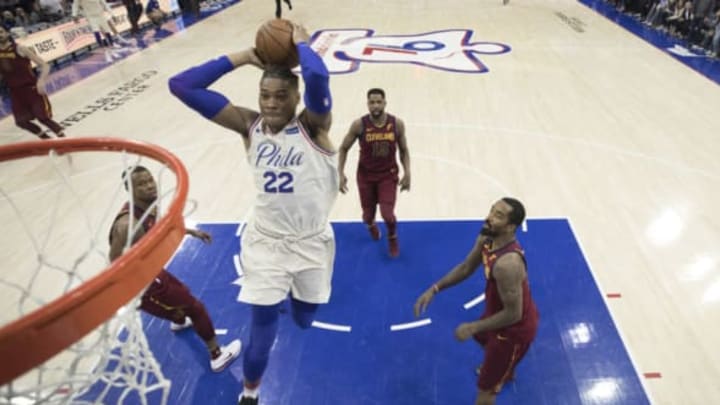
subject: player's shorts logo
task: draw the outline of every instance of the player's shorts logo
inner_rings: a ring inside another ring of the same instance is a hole
[[[488,67],[480,58],[485,55],[498,55],[510,52],[511,46],[494,42],[472,41],[473,30],[464,29],[452,29],[412,35],[395,35],[373,36],[374,31],[367,29],[335,29],[317,31],[312,38],[312,48],[321,55],[331,74],[348,73],[357,70],[362,62],[371,63],[409,63],[447,71],[465,73],[484,73],[489,71]]]

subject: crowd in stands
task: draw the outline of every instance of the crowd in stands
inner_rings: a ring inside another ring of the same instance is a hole
[[[0,0],[0,24],[16,38],[48,29],[53,26],[74,21],[77,23],[77,16],[73,16],[73,0]],[[105,0],[110,7],[119,6],[133,11],[132,15],[128,14],[128,18],[131,23],[131,34],[140,34],[138,20],[143,11],[147,14],[153,26],[158,30],[167,17],[167,13],[160,9],[157,0],[147,0],[147,10],[143,10],[141,0]],[[7,98],[7,86],[0,78],[0,97]]]
[[[53,26],[73,22],[78,23],[78,16],[73,17],[73,1],[79,0],[0,0],[0,24],[10,32],[14,38],[18,38],[47,29]],[[138,23],[142,14],[146,15],[149,21],[149,26],[155,29],[155,35],[163,35],[169,33],[161,27],[167,19],[175,14],[169,13],[161,8],[158,0],[104,0],[111,8],[124,6],[127,14],[131,35],[142,35],[143,28]],[[178,6],[183,15],[191,15],[195,18],[200,17],[201,4],[206,4],[210,6],[216,3],[226,4],[226,0],[178,0]],[[0,102],[8,98],[8,90],[5,82],[0,77]],[[48,62],[55,64],[57,60]]]
[[[666,33],[672,36],[686,41],[691,49],[698,52],[703,52],[708,56],[720,58],[720,0],[607,0],[619,10],[628,14],[641,21],[647,26]]]
[[[720,58],[720,0],[605,0],[621,11],[643,22],[647,26],[686,41],[692,50],[703,53],[714,58]],[[16,36],[20,36],[43,30],[53,25],[65,23],[72,20],[72,0],[0,0],[0,23]],[[125,5],[128,9],[130,17],[136,17],[131,20],[133,34],[138,32],[137,19],[142,11],[142,4],[140,0],[106,0],[111,6],[115,3]],[[157,0],[149,0],[145,12],[157,28],[167,16],[157,6]],[[179,0],[182,11],[199,15],[199,3],[203,0]],[[0,81],[0,96],[4,93],[4,86]]]
[[[43,30],[51,26],[65,23],[73,20],[72,15],[72,0],[0,0],[0,23],[9,30],[17,37]],[[133,35],[139,31],[136,21],[143,12],[147,14],[153,24],[157,24],[160,12],[165,17],[165,12],[158,9],[157,0],[147,0],[147,6],[144,11],[143,6],[144,1],[136,0],[106,0],[111,7],[124,6],[130,11],[129,16],[135,19],[132,29]],[[198,0],[180,0],[179,3],[183,11],[190,9],[195,5],[195,14],[199,14]]]
[[[70,14],[71,2],[63,0],[0,0],[0,11],[2,14],[2,24],[11,31],[16,32],[20,29],[26,33],[31,33],[45,29],[53,25],[66,22],[71,20]]]

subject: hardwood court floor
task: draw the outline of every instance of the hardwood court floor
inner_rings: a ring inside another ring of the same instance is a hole
[[[405,120],[412,161],[412,192],[400,196],[397,209],[399,220],[440,219],[483,219],[491,203],[504,195],[516,196],[526,204],[530,218],[569,218],[601,294],[622,294],[605,301],[649,398],[657,404],[706,404],[720,402],[720,354],[715,347],[720,338],[720,292],[719,251],[720,221],[715,213],[719,204],[720,86],[581,3],[564,0],[539,2],[515,1],[504,7],[497,1],[365,1],[297,0],[287,17],[302,23],[324,40],[326,62],[334,73],[331,82],[334,100],[332,138],[338,145],[353,119],[365,113],[365,91],[372,86],[386,89],[389,111]],[[271,1],[246,0],[66,88],[51,97],[56,117],[77,119],[67,131],[71,137],[108,135],[138,139],[162,145],[180,156],[191,174],[191,199],[199,204],[192,218],[201,222],[242,221],[251,205],[253,190],[240,137],[209,123],[174,99],[167,90],[167,79],[186,67],[252,45],[256,28],[273,13]],[[213,85],[237,104],[256,107],[258,70],[244,67]],[[348,195],[340,196],[332,215],[334,220],[357,220],[360,214],[355,186]],[[28,139],[7,119],[0,122],[0,143],[10,143]],[[48,172],[37,167],[0,174],[1,179],[42,179]],[[117,91],[124,95],[112,108],[88,108]],[[353,152],[347,166],[351,179],[356,159]],[[36,210],[45,210],[49,202],[37,199]],[[552,311],[572,311],[572,301]],[[662,378],[645,379],[644,373],[661,373]],[[73,239],[72,229],[63,236]]]

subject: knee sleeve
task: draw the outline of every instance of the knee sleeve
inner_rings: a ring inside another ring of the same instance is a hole
[[[317,304],[312,304],[297,300],[293,298],[291,301],[292,313],[293,319],[298,326],[302,329],[306,329],[310,327],[314,319],[314,316],[319,305]]]
[[[269,358],[269,354],[277,334],[278,324],[279,304],[267,306],[252,305],[252,322],[249,342],[243,358],[243,371],[246,380],[253,383],[259,381],[266,369]]]

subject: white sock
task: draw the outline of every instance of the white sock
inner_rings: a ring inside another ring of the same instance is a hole
[[[256,398],[258,397],[259,391],[259,387],[257,387],[253,389],[251,389],[247,387],[243,387],[243,391],[241,397]]]

